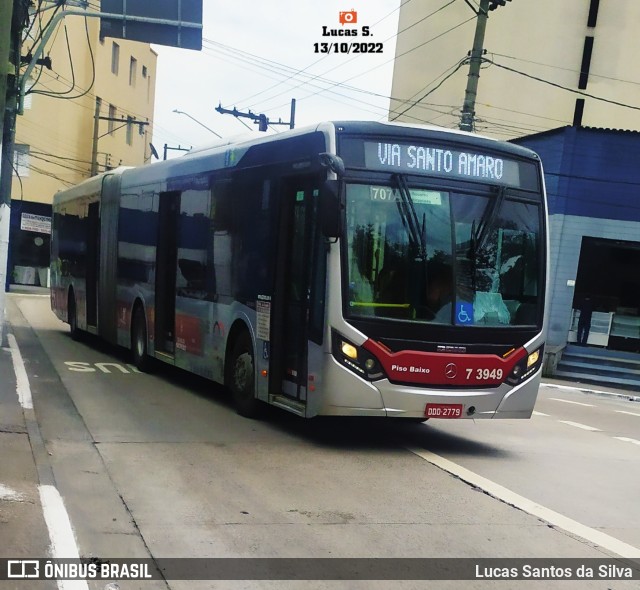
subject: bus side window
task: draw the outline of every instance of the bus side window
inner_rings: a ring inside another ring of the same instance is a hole
[[[177,285],[178,293],[182,296],[198,299],[211,299],[215,294],[215,280],[211,280],[215,276],[212,272],[212,262],[209,249],[209,230],[210,226],[209,213],[211,209],[211,190],[193,190],[189,189],[182,192],[179,226],[178,265]]]
[[[225,179],[214,182],[212,189],[211,213],[212,229],[215,231],[227,231],[231,229],[233,216],[232,197],[232,190],[231,192],[232,183],[230,179]]]
[[[209,259],[213,262],[210,266],[211,283],[215,284],[216,297],[219,295],[230,296],[232,292],[231,284],[232,262],[232,238],[231,234],[233,209],[232,204],[232,183],[230,179],[213,181],[212,186],[212,192],[208,241]]]

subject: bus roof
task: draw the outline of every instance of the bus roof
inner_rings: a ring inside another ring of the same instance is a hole
[[[536,158],[535,153],[525,147],[463,131],[422,124],[412,124],[396,122],[355,121],[346,120],[323,122],[270,135],[258,132],[250,135],[246,134],[221,140],[200,148],[194,149],[182,156],[133,168],[129,167],[120,167],[85,180],[78,185],[60,192],[54,196],[54,204],[98,192],[105,176],[112,174],[123,174],[122,185],[131,187],[143,184],[158,182],[171,177],[202,173],[210,170],[222,168],[220,158],[232,150],[246,150],[253,146],[279,142],[289,138],[298,137],[316,132],[324,133],[328,139],[336,132],[354,135],[405,135],[424,140],[435,140],[462,141],[476,147],[492,150],[501,149],[523,158]]]
[[[99,193],[101,189],[104,178],[111,175],[120,175],[126,170],[131,169],[131,167],[122,166],[111,170],[107,171],[86,179],[80,183],[67,189],[64,189],[55,194],[53,200],[54,204],[60,204],[65,202],[74,200],[81,197]]]

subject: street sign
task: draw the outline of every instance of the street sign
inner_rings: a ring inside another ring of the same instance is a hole
[[[197,50],[202,50],[202,0],[157,0],[153,2],[146,0],[101,0],[101,13],[117,15],[117,19],[101,16],[100,36],[117,38]],[[155,22],[144,22],[145,18]]]

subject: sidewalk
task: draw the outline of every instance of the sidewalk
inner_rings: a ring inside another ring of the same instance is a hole
[[[598,395],[609,396],[636,402],[640,402],[640,392],[628,391],[587,383],[542,377],[542,385],[545,386],[569,389],[592,395]]]
[[[4,557],[23,558],[46,557],[49,553],[49,535],[44,519],[38,488],[39,481],[23,409],[19,403],[16,391],[16,377],[9,345],[12,337],[9,324],[5,324],[3,332],[3,340],[0,352],[0,537],[3,541],[0,545],[0,555]],[[16,584],[15,588],[26,587],[27,582]]]

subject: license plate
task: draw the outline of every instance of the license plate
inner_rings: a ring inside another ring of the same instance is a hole
[[[463,405],[461,404],[427,403],[425,411],[425,416],[429,418],[454,419],[462,417]]]

